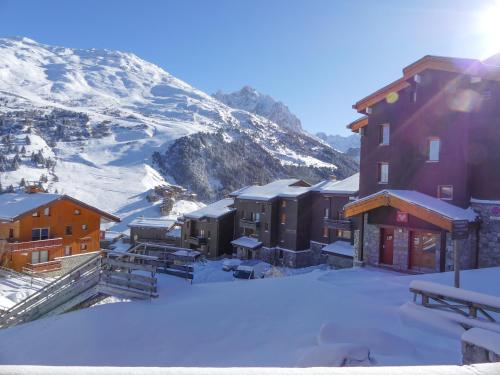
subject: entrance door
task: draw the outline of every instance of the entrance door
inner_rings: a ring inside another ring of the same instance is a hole
[[[393,265],[393,251],[394,233],[394,229],[388,228],[381,228],[380,233],[380,263],[389,265]]]
[[[440,241],[440,236],[437,234],[421,232],[415,232],[413,230],[410,234],[410,268],[423,271],[426,270],[435,270],[436,266],[436,258]]]

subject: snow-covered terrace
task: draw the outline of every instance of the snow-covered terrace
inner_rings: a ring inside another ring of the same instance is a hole
[[[356,194],[359,190],[359,173],[357,173],[343,180],[328,180],[321,182],[314,186],[312,190],[320,192],[327,194],[343,194],[341,195],[350,194]]]
[[[232,206],[233,206],[235,201],[231,198],[226,198],[215,202],[197,210],[184,214],[184,218],[192,219],[213,218],[218,218],[227,214],[235,210]]]
[[[241,189],[237,192],[230,194],[236,196],[240,199],[253,200],[270,200],[278,197],[291,198],[297,197],[311,191],[312,187],[292,186],[301,180],[295,179],[283,179],[281,180],[277,180],[268,184],[260,186],[258,185],[251,186]]]
[[[130,227],[154,228],[171,228],[176,222],[176,220],[170,218],[162,217],[152,218],[140,217],[135,219],[127,225]]]

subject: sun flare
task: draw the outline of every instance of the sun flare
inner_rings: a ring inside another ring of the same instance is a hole
[[[478,28],[481,35],[485,56],[489,56],[494,54],[500,52],[500,0],[493,0],[485,9],[480,12],[478,19]]]

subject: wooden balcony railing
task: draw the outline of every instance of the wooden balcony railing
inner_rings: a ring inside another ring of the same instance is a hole
[[[53,271],[59,270],[63,267],[60,260],[53,260],[55,261],[51,261],[39,263],[30,263],[26,265],[23,269],[24,272],[29,273],[36,274]]]
[[[245,228],[255,230],[260,226],[260,221],[257,221],[249,219],[242,218],[241,220],[240,218],[240,226],[241,228]]]
[[[207,243],[207,239],[205,237],[199,236],[192,236],[188,237],[188,243],[189,243],[196,246],[204,245]]]
[[[62,242],[62,238],[53,238],[55,239],[50,239],[34,241],[7,243],[7,250],[11,252],[25,252],[45,250],[61,249],[63,244]]]
[[[334,219],[324,218],[324,225],[325,225],[329,228],[339,230],[351,231],[352,230],[353,224],[351,220],[339,219]]]

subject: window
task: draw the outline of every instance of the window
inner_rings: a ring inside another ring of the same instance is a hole
[[[47,207],[45,208],[44,209],[44,215],[46,216],[50,216],[50,209],[51,208]]]
[[[389,171],[389,164],[386,162],[380,162],[382,163],[378,163],[378,182],[381,184],[386,184],[388,183]]]
[[[265,221],[264,226],[265,231],[268,231],[269,227],[268,223],[266,222]]]
[[[440,139],[436,137],[434,137],[428,139],[427,150],[427,160],[430,161],[439,161],[440,155]]]
[[[325,226],[323,228],[323,236],[324,238],[328,238],[329,234],[328,232],[328,228],[329,227]]]
[[[379,144],[382,145],[389,145],[390,131],[390,125],[388,124],[384,124],[379,126]]]
[[[199,232],[199,237],[204,238],[205,236],[205,231],[204,229],[200,229]]]
[[[82,224],[82,230],[86,231],[87,229],[88,231],[88,225],[86,224]]]
[[[260,213],[256,213],[254,216],[254,221],[256,222],[260,222]]]
[[[329,218],[329,208],[325,208],[324,211],[324,218]]]
[[[80,209],[75,209],[74,212],[75,215],[80,215],[81,213]]]
[[[442,199],[443,200],[453,200],[453,186],[451,185],[439,185],[438,188],[438,198]]]
[[[85,243],[81,243],[80,246],[80,250],[83,251],[87,251],[88,247],[89,246]]]
[[[44,240],[49,238],[49,229],[47,228],[34,228],[36,229],[32,229],[32,241]]]
[[[32,213],[32,216],[35,217],[39,217],[39,215],[38,211],[36,211]]]
[[[350,240],[351,238],[351,231],[343,230],[337,230],[337,236],[338,238]]]
[[[207,234],[208,239],[212,238],[211,237],[211,231],[209,230],[208,229]]]
[[[66,226],[65,229],[65,235],[72,235],[72,227],[70,226]]]
[[[281,207],[285,208],[287,205],[287,203],[284,199],[281,203]]]
[[[287,214],[283,213],[281,215],[281,224],[286,224],[286,215]]]
[[[70,256],[72,253],[72,247],[70,246],[65,246],[64,249],[64,255],[66,256]]]
[[[265,205],[261,205],[261,213],[265,213]]]
[[[14,237],[14,230],[13,228],[9,228],[9,239],[15,238]]]
[[[43,263],[48,261],[48,251],[46,250],[42,251],[33,251],[31,254],[31,264]]]

